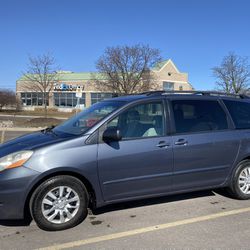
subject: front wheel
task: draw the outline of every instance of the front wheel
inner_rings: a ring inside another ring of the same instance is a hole
[[[88,195],[87,190],[83,184],[80,180],[76,178],[71,176],[62,175],[60,176],[52,177],[41,184],[32,195],[30,206],[32,216],[39,228],[44,230],[51,231],[63,230],[74,227],[80,223],[85,219],[87,215],[88,199]]]
[[[233,175],[231,185],[229,188],[229,193],[234,197],[238,199],[247,200],[245,199],[250,199],[250,161],[248,160],[244,160],[238,165]]]

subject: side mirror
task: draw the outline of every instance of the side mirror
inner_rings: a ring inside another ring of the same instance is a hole
[[[120,130],[119,130],[115,127],[110,127],[106,129],[103,134],[103,141],[107,142],[116,141],[120,141],[122,138]]]

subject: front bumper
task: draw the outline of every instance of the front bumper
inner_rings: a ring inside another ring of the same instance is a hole
[[[31,189],[33,183],[40,173],[25,167],[18,167],[0,172],[0,220],[19,219],[24,219],[24,209],[26,200],[29,193]]]

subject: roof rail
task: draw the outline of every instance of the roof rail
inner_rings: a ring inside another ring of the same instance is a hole
[[[141,93],[141,94],[149,96],[165,95],[170,94],[191,94],[195,95],[210,96],[227,96],[244,99],[249,99],[250,97],[250,96],[243,94],[238,94],[228,93],[216,91],[184,91],[186,90],[178,91],[166,91],[162,90],[164,91],[150,91]]]
[[[149,95],[147,96],[151,95],[149,96],[161,95],[165,93],[167,91],[161,90],[157,91],[149,91],[140,93],[140,95]]]

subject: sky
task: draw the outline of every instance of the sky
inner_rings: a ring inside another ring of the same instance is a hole
[[[146,44],[153,48],[159,48],[164,59],[171,58],[181,72],[187,72],[189,76],[189,81],[195,89],[204,90],[210,90],[215,88],[215,79],[212,74],[211,68],[220,64],[223,58],[230,52],[234,52],[238,55],[250,58],[250,1],[245,0],[117,0],[17,0],[0,0],[0,88],[8,88],[15,89],[15,82],[27,68],[29,55],[35,56],[44,54],[48,52],[52,53],[61,69],[77,72],[95,71],[95,64],[107,46]]]

